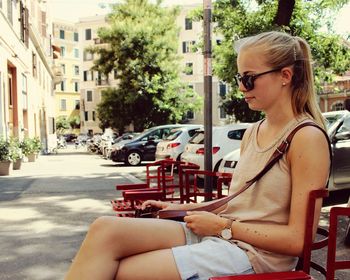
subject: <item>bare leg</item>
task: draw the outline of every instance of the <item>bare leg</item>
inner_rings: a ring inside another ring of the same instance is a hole
[[[74,279],[75,280],[83,279],[85,280],[92,279],[96,280],[101,279],[114,279],[118,270],[119,262],[121,259],[143,253],[156,250],[168,249],[172,247],[185,244],[185,236],[181,225],[172,221],[153,219],[145,219],[106,217],[101,217],[92,224],[84,241],[66,277],[66,280]],[[168,260],[170,257],[170,250],[168,254]]]
[[[181,278],[177,268],[171,249],[164,249],[160,250],[152,251],[136,255],[122,259],[120,262],[115,280],[155,280],[159,279],[176,280],[182,279]]]

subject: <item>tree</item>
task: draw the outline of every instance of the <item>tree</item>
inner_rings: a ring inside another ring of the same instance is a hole
[[[237,39],[256,34],[265,31],[278,30],[287,32],[295,36],[299,36],[305,38],[311,46],[312,55],[316,63],[314,69],[316,86],[319,93],[321,91],[321,87],[324,82],[332,82],[335,74],[340,75],[350,68],[350,56],[348,46],[344,43],[344,39],[332,32],[332,22],[335,18],[334,15],[348,0],[316,0],[312,1],[302,0],[289,1],[279,0],[263,0],[257,1],[259,5],[255,10],[252,6],[252,1],[246,0],[216,0],[214,8],[213,17],[217,24],[215,31],[225,36],[220,45],[214,46],[214,62],[213,66],[215,75],[231,85],[232,90],[223,102],[223,106],[227,111],[228,114],[234,114],[237,120],[246,121],[254,121],[262,117],[259,114],[251,112],[245,104],[241,94],[238,90],[234,80],[234,75],[237,71],[236,64],[236,54],[233,49],[233,44]],[[328,26],[330,32],[326,33],[322,32],[322,26]]]
[[[120,4],[113,4],[112,12],[108,17],[109,26],[99,29],[98,35],[108,47],[95,47],[88,50],[98,54],[99,59],[95,60],[93,69],[105,74],[116,71],[118,82],[118,87],[109,89],[103,92],[101,102],[98,106],[98,115],[102,127],[110,126],[123,131],[125,126],[133,123],[136,130],[160,124],[179,122],[188,110],[199,110],[200,100],[196,93],[185,84],[180,81],[179,75],[181,70],[179,66],[179,58],[177,54],[178,44],[178,29],[175,22],[179,9],[170,9],[161,7],[161,1],[151,5],[147,0],[125,0]]]
[[[65,130],[70,128],[70,126],[69,122],[66,117],[63,116],[59,116],[57,119],[56,124],[56,128],[57,130],[60,134],[64,132]]]

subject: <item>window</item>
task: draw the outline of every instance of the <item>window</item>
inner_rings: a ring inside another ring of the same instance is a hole
[[[74,75],[79,75],[79,66],[75,65],[74,66]]]
[[[37,78],[37,57],[35,53],[32,53],[32,67],[33,77],[36,78]]]
[[[86,98],[88,102],[92,102],[92,92],[93,91],[89,90],[85,93],[87,93],[87,97]]]
[[[65,31],[64,30],[60,30],[59,33],[59,38],[61,39],[65,39]]]
[[[86,29],[85,32],[85,40],[91,40],[92,36],[92,34],[91,29]]]
[[[221,98],[225,98],[227,91],[227,85],[225,83],[221,82],[219,82],[219,94]]]
[[[182,44],[183,53],[186,53],[193,52],[193,48],[195,44],[195,41],[183,41]]]
[[[217,39],[216,42],[217,45],[221,45],[222,41],[223,40]]]
[[[66,111],[67,107],[66,109],[66,99],[60,99],[60,111]]]
[[[75,100],[75,105],[74,110],[80,110],[80,100]]]
[[[192,20],[188,18],[185,18],[185,30],[192,30]]]
[[[96,116],[95,111],[92,111],[92,120],[95,121],[96,121]]]
[[[65,81],[62,81],[60,85],[62,85],[60,87],[61,91],[65,91]]]
[[[87,81],[88,73],[88,71],[83,71],[83,81]]]
[[[91,52],[85,51],[84,52],[84,61],[88,61],[93,60],[93,54]]]
[[[222,119],[226,119],[226,115],[227,116],[225,111],[223,107],[221,105],[219,108],[219,118]]]
[[[79,34],[76,32],[74,32],[74,41],[77,42],[79,41]]]
[[[246,130],[247,129],[238,129],[234,130],[228,132],[228,137],[229,139],[238,140],[242,140],[244,134]]]
[[[74,56],[75,58],[79,58],[79,49],[75,48],[74,49]]]
[[[28,109],[27,94],[27,78],[23,73],[22,75],[22,104],[23,110],[24,110]]]
[[[63,74],[65,74],[66,73],[65,64],[61,64],[61,66]]]
[[[188,110],[190,111],[187,111],[186,118],[189,119],[194,119],[194,112],[192,110]]]
[[[64,57],[65,55],[65,47],[63,46],[59,47],[61,48],[61,52],[60,53],[61,57]]]
[[[11,24],[12,26],[13,22],[13,5],[12,7],[13,3],[12,5],[13,1],[11,0],[7,0],[7,17]]]
[[[0,0],[0,7],[2,10],[3,5],[2,7],[2,0]]]
[[[186,63],[185,71],[184,71],[186,75],[193,75],[193,63]]]
[[[79,83],[78,82],[74,82],[74,88],[75,92],[78,92],[79,90]]]
[[[88,121],[88,111],[85,111],[84,113],[84,117],[85,121]]]
[[[56,125],[55,127],[55,118],[53,117],[49,117],[48,120],[49,125],[49,129],[47,130],[49,130],[49,134],[54,134],[56,130],[55,129]]]
[[[333,111],[343,110],[345,109],[344,106],[343,102],[339,101],[335,102],[337,103],[332,104],[331,109]]]

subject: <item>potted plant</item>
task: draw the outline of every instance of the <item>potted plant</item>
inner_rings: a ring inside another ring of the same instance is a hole
[[[35,137],[32,139],[32,143],[35,155],[36,155],[36,159],[38,156],[38,155],[40,152],[42,148],[42,145],[39,137]]]
[[[23,160],[23,155],[21,147],[21,144],[18,138],[14,137],[12,137],[11,139],[10,137],[10,142],[11,158],[13,162],[13,168],[14,170],[18,170],[21,168],[22,158]]]
[[[10,175],[11,169],[12,169],[11,152],[10,144],[9,140],[8,140],[1,138],[0,139],[0,174],[1,176],[6,175]]]
[[[24,155],[28,158],[28,162],[34,162],[35,160],[35,151],[32,139],[31,139],[27,137],[21,141],[20,146]]]

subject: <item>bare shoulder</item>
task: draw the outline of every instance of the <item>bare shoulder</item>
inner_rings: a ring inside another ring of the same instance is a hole
[[[297,131],[295,134],[290,147],[290,153],[289,157],[292,159],[300,160],[301,157],[303,160],[308,162],[313,161],[321,161],[327,163],[330,157],[329,152],[329,148],[326,134],[319,128],[312,126],[306,126]]]

